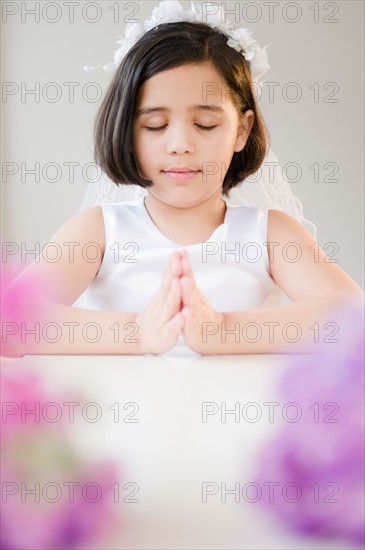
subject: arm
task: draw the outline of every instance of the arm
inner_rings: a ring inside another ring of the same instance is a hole
[[[39,262],[34,262],[21,272],[5,291],[3,309],[5,313],[2,322],[2,355],[16,357],[28,354],[139,354],[138,328],[135,322],[136,313],[97,311],[70,307],[90,284],[98,272],[105,249],[105,236],[102,209],[98,207],[92,207],[74,216],[52,237],[51,242],[57,243],[61,251],[60,260],[54,263],[48,262],[41,257]],[[82,252],[89,243],[94,243],[101,253],[97,262],[86,261]]]
[[[356,283],[334,263],[330,262],[311,235],[302,225],[287,214],[270,209],[268,223],[268,242],[279,244],[268,246],[272,278],[294,303],[274,307],[219,313],[213,310],[196,285],[187,255],[182,256],[183,273],[182,282],[185,323],[184,337],[190,347],[199,354],[316,353],[323,353],[325,340],[327,349],[335,344],[338,339],[341,343],[341,322],[343,307],[364,304],[364,293]],[[295,243],[293,247],[288,247],[288,243]],[[297,255],[299,260],[292,261]]]
[[[313,237],[302,225],[287,214],[276,210],[269,210],[268,223],[268,243],[281,243],[274,247],[269,245],[269,257],[272,277],[293,303],[276,307],[224,313],[225,328],[234,329],[237,322],[241,329],[248,323],[255,323],[259,326],[258,333],[260,337],[257,342],[249,342],[241,336],[239,343],[234,342],[234,336],[228,337],[224,353],[304,353],[310,351],[315,353],[323,350],[323,339],[327,340],[327,347],[331,347],[331,341],[341,340],[341,311],[347,306],[362,304],[364,300],[364,294],[361,288],[343,271],[334,263],[328,259]],[[255,330],[252,330],[250,340],[255,340]],[[292,261],[298,254],[298,261]],[[242,335],[250,334],[244,330]],[[294,246],[287,245],[295,242]]]

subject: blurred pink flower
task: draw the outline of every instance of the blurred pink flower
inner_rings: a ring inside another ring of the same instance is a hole
[[[1,344],[1,355],[6,356],[13,356],[12,352],[21,339],[25,337],[25,329],[30,330],[34,329],[36,321],[41,324],[45,318],[47,303],[47,281],[42,277],[33,273],[28,273],[15,282],[15,280],[21,273],[24,269],[24,266],[13,263],[11,266],[1,262],[0,295],[0,299],[1,331],[2,335]],[[31,351],[34,338],[28,335],[28,349]]]

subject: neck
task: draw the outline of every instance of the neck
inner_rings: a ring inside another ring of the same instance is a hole
[[[215,230],[219,225],[223,224],[227,207],[219,192],[211,197],[193,205],[178,206],[175,204],[168,204],[149,192],[143,202],[154,224],[165,234],[177,242],[189,244],[192,241],[201,242],[207,239]]]

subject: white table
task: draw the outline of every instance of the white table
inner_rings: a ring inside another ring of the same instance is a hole
[[[226,483],[228,488],[240,481],[241,486],[252,482],[256,457],[262,444],[275,434],[280,425],[281,414],[276,416],[274,423],[269,422],[268,408],[262,403],[278,401],[276,383],[297,355],[198,356],[183,350],[178,354],[158,356],[25,356],[4,366],[20,376],[26,371],[41,373],[50,388],[57,388],[79,396],[84,403],[96,402],[101,419],[95,423],[83,419],[80,408],[76,409],[75,420],[70,429],[81,453],[90,458],[113,458],[120,464],[123,482],[129,481],[138,485],[138,503],[124,503],[125,528],[120,537],[110,548],[127,549],[304,549],[345,549],[351,545],[299,537],[289,532],[265,513],[258,505],[242,500],[237,504],[231,494],[223,504],[220,493],[206,496],[207,503],[202,502],[202,483]],[[222,402],[229,409],[233,408],[239,402],[240,420],[228,414],[225,423],[221,421]],[[262,418],[254,424],[246,419],[254,417],[255,409],[243,409],[248,402],[256,402],[262,409]],[[124,410],[123,405],[136,402],[138,410],[130,419],[139,419],[136,423],[123,421],[128,413],[133,413],[133,405]],[[208,415],[202,422],[202,402],[210,403],[205,410],[217,413]],[[92,406],[85,411],[91,416],[96,414],[96,408]],[[116,423],[117,406],[119,402],[119,416]]]

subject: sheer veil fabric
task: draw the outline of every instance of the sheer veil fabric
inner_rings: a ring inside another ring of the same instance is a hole
[[[277,158],[270,148],[259,170],[230,191],[228,197],[223,197],[227,204],[241,206],[253,206],[283,211],[290,215],[305,226],[308,231],[317,237],[317,229],[314,223],[304,217],[302,202],[293,192],[288,181],[284,178],[280,164]],[[117,185],[109,179],[107,175],[99,170],[95,170],[95,181],[90,183],[87,189],[81,205],[80,210],[97,205],[125,202],[137,199],[147,195],[148,191],[140,186],[132,184],[124,185]]]

